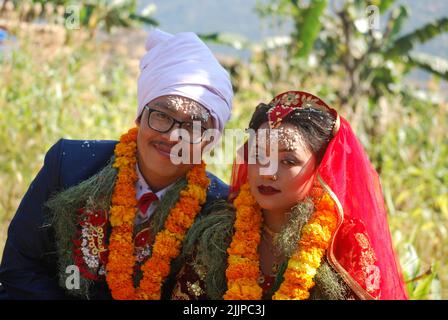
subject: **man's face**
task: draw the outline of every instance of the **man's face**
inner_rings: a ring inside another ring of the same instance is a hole
[[[174,123],[170,130],[166,132],[159,132],[165,123],[170,123],[173,119],[180,122],[186,122],[182,126],[187,128],[195,122],[205,129],[213,129],[213,120],[208,111],[200,104],[190,99],[178,96],[162,96],[148,103],[141,116],[137,121],[139,128],[137,139],[137,150],[139,167],[150,185],[152,179],[159,181],[164,180],[170,183],[185,175],[193,165],[193,153],[202,152],[207,143],[203,142],[194,143],[190,144],[190,161],[186,164],[174,164],[171,159],[172,148],[180,141],[170,141],[171,132],[179,128],[179,123]],[[162,126],[158,126],[159,122]]]

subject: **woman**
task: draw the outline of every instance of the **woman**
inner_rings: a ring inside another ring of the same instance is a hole
[[[275,174],[261,175],[263,148],[268,146],[257,146],[256,163],[250,163],[253,147],[246,143],[243,149],[244,162],[234,165],[231,188],[232,206],[217,202],[209,210],[215,213],[197,221],[188,234],[184,251],[186,262],[177,276],[177,283],[172,295],[174,299],[392,299],[406,299],[407,295],[392,246],[379,178],[347,122],[323,101],[311,94],[299,91],[289,91],[276,96],[268,105],[260,104],[253,115],[249,127],[254,130],[267,129],[272,133],[276,130],[279,139],[267,143],[278,143],[278,169]]]

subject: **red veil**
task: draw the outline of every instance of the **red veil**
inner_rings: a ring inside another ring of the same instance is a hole
[[[393,249],[379,177],[369,160],[367,155],[352,130],[349,124],[344,118],[338,116],[333,137],[317,170],[317,178],[320,183],[329,193],[337,205],[339,216],[339,224],[327,252],[328,261],[360,299],[378,299],[387,300],[408,298],[400,268]],[[308,93],[299,91],[289,91],[276,97],[271,103],[275,107],[284,104],[295,108],[305,106],[310,104],[315,107],[326,108],[336,115],[336,111],[328,106],[320,99]],[[230,197],[235,196],[241,185],[247,181],[247,168],[248,150],[247,143],[240,149],[232,171],[232,178],[230,192]]]

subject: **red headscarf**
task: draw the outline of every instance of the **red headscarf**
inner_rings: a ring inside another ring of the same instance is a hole
[[[272,107],[268,112],[268,116],[271,126],[279,122],[295,108],[310,107],[324,109],[334,114],[337,120],[333,132],[333,137],[329,143],[321,162],[317,169],[316,176],[321,185],[325,188],[337,205],[339,216],[339,224],[327,251],[327,258],[330,263],[360,299],[378,299],[387,300],[408,298],[400,268],[393,247],[379,178],[362,146],[353,132],[348,122],[318,97],[302,91],[289,91],[276,96],[271,102]],[[240,149],[232,171],[232,178],[230,190],[230,197],[235,196],[241,185],[247,181],[247,169],[248,149],[247,143]]]

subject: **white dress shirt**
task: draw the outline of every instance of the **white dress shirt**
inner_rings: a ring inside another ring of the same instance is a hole
[[[157,196],[158,200],[153,201],[150,205],[145,213],[144,213],[139,210],[136,216],[136,223],[139,224],[146,222],[156,210],[157,206],[162,198],[165,194],[175,183],[175,182],[153,194]],[[136,184],[136,198],[138,202],[141,197],[145,194],[149,192],[153,192],[143,176],[141,172],[137,162],[136,169],[138,177]]]

